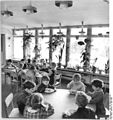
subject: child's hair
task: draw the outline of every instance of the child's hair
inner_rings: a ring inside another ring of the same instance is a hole
[[[34,59],[33,58],[32,63],[36,63],[36,60]]]
[[[36,86],[30,81],[25,81],[23,85],[23,88],[26,89],[26,88],[29,89],[34,88]]]
[[[102,80],[98,79],[93,79],[91,83],[91,84],[97,88],[97,87],[102,88],[104,87],[104,84]]]
[[[80,82],[81,80],[81,75],[79,73],[75,73],[73,76],[73,80],[74,79],[78,77]]]
[[[35,70],[35,68],[32,64],[29,69],[30,70]]]
[[[7,62],[12,62],[12,60],[10,59],[8,59]]]
[[[31,59],[26,60],[28,61],[29,64],[31,61]]]
[[[56,67],[56,63],[54,61],[53,63],[52,61],[51,66]]]
[[[42,81],[50,81],[50,78],[49,77],[45,75],[45,76],[42,77]]]
[[[80,107],[84,107],[88,104],[88,100],[87,95],[85,92],[81,91],[77,91],[75,98],[75,100],[76,104]]]
[[[20,61],[25,61],[25,59],[21,59]]]
[[[31,104],[32,109],[37,109],[44,99],[42,94],[40,93],[36,93],[32,94],[30,101],[30,106]]]

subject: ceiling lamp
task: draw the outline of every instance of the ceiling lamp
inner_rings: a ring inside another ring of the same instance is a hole
[[[55,5],[60,8],[67,8],[72,6],[73,2],[71,0],[69,1],[64,0],[66,1],[61,1],[57,0],[59,1],[55,1]]]
[[[78,33],[82,34],[86,33],[83,31],[84,26],[84,22],[82,20],[82,24],[81,31]]]
[[[105,2],[109,4],[109,0],[102,0]]]
[[[31,1],[30,4],[28,6],[24,6],[22,10],[26,13],[29,14],[37,13],[37,8],[31,5]]]
[[[8,10],[5,10],[1,11],[1,15],[4,16],[8,17],[13,16],[13,12],[12,12],[7,9]]]

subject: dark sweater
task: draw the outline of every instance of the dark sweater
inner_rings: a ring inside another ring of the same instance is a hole
[[[63,116],[63,118],[74,119],[95,119],[95,113],[91,110],[87,108],[83,107],[84,108],[79,107],[81,108],[78,108],[78,110],[70,115],[63,114],[62,118]]]
[[[30,95],[30,93],[29,95],[26,91],[22,91],[17,97],[17,105],[19,109],[20,114],[24,115],[23,114],[24,110],[27,100]]]
[[[55,70],[51,70],[52,72],[53,73],[49,76],[50,78],[49,84],[52,85],[54,85],[54,82]]]
[[[96,112],[95,112],[97,116],[105,115],[105,110],[104,106],[103,101],[104,94],[102,90],[100,91],[93,92],[95,93],[91,95],[92,98],[90,102],[91,104],[95,104],[96,106]]]

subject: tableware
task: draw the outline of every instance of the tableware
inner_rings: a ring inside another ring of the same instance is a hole
[[[50,88],[46,88],[45,93],[52,93],[56,90]]]

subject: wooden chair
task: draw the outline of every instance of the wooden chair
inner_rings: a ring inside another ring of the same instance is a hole
[[[13,96],[14,98],[13,93],[10,93],[6,98],[4,102],[5,103],[5,107],[6,117],[9,118],[24,118],[19,112],[18,108],[14,108],[13,101]]]
[[[56,87],[61,86],[61,76],[63,75],[59,74],[57,74],[55,75],[55,79],[54,86]]]

